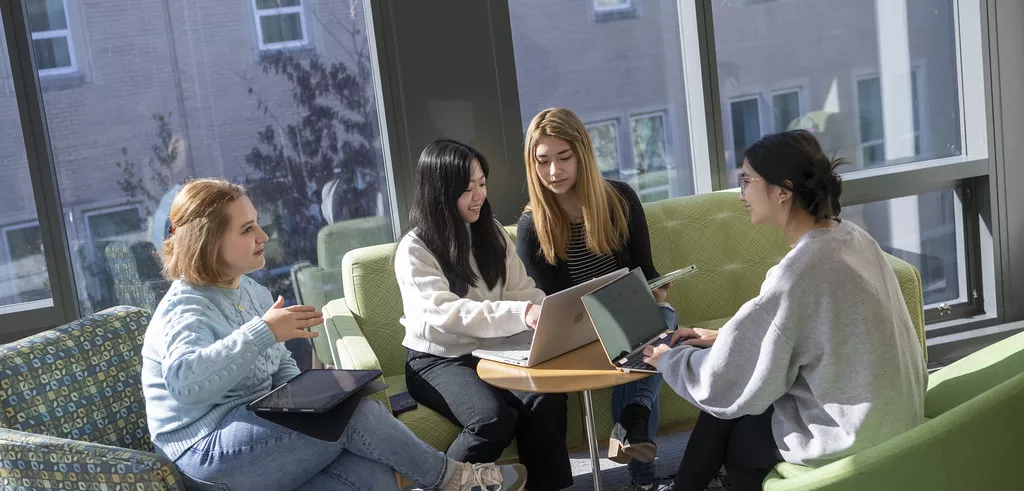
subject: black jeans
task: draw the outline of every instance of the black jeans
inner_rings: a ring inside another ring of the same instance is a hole
[[[464,429],[447,450],[447,456],[457,461],[477,463],[494,462],[513,439],[517,439],[520,462],[528,469],[527,488],[533,491],[561,489],[572,485],[573,479],[567,450],[565,444],[567,421],[565,394],[541,394],[506,390],[494,387],[481,380],[475,372],[479,359],[469,355],[453,358],[446,358],[409,350],[406,367],[406,377],[408,390],[415,400],[445,417]]]
[[[675,478],[673,491],[703,491],[724,463],[732,491],[761,490],[763,481],[775,465],[783,461],[772,432],[771,423],[773,410],[770,406],[764,413],[729,420],[719,419],[702,411],[691,434]]]

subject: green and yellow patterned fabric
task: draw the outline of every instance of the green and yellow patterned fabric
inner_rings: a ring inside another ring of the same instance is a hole
[[[154,454],[146,423],[145,407],[141,384],[141,346],[150,317],[148,311],[133,307],[115,307],[88,316],[78,321],[0,347],[0,397],[4,409],[0,417],[0,479],[3,489],[22,490],[65,489],[92,490],[184,490],[181,478],[172,463]]]
[[[790,249],[783,237],[771,227],[752,225],[734,190],[665,200],[644,205],[655,265],[663,273],[693,264],[697,266],[697,272],[673,284],[668,299],[678,311],[680,324],[716,328],[724,324],[744,303],[757,295],[768,269],[778,263]],[[390,385],[389,394],[404,390],[398,381],[404,373],[405,349],[400,345],[405,332],[398,321],[403,311],[393,267],[394,243],[353,250],[345,255],[342,264],[345,298],[332,301],[325,310],[331,313],[326,330],[340,367],[380,367]],[[446,449],[456,435],[455,427],[436,414],[420,408],[399,417],[419,436],[439,449]],[[910,264],[890,256],[889,261],[898,279],[924,350],[924,321],[920,274]],[[676,429],[694,422],[699,411],[665,386],[661,391],[661,430]],[[582,405],[577,395],[570,395],[569,434],[566,442],[575,449],[585,445]],[[610,410],[611,389],[593,391],[598,435],[608,435],[612,425]],[[507,226],[506,230],[514,236],[515,226]]]

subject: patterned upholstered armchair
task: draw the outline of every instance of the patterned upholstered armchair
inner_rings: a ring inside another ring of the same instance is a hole
[[[141,347],[150,316],[147,311],[133,307],[115,307],[88,316],[80,320],[7,345],[0,345],[0,400],[4,405],[0,417],[0,488],[15,490],[185,490],[182,478],[172,463],[154,453],[147,428],[144,401],[141,386]]]

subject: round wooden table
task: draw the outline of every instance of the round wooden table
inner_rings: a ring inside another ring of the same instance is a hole
[[[599,342],[596,341],[530,368],[523,367],[487,360],[481,360],[476,370],[481,379],[494,386],[505,389],[541,393],[559,393],[582,392],[589,449],[592,462],[593,479],[595,491],[601,491],[599,453],[593,413],[592,390],[610,387],[645,378],[651,374],[637,372],[627,373],[616,370],[611,364]]]

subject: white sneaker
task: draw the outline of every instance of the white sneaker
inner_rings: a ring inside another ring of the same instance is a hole
[[[525,485],[527,473],[524,465],[516,464],[498,466],[494,464],[478,464],[458,463],[454,474],[446,485],[442,489],[446,491],[521,491]]]

